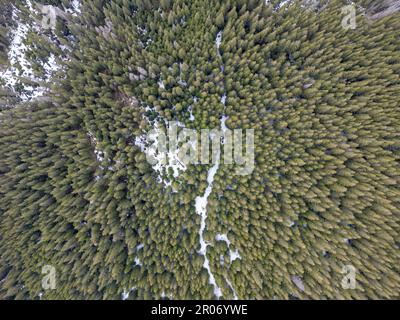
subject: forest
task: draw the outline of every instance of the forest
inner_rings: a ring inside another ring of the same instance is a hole
[[[0,299],[36,300],[81,299],[400,299],[400,1],[354,0],[356,28],[343,28],[345,0],[124,0],[58,1],[0,0]],[[157,124],[161,127],[174,120],[186,128],[195,130],[219,128],[254,130],[254,170],[246,175],[235,174],[238,165],[191,164],[175,172],[172,167],[153,168],[138,141]],[[43,266],[55,267],[55,288],[43,289]],[[343,285],[346,266],[354,267],[356,284],[353,289]],[[50,9],[58,14],[54,26],[48,27],[43,16]]]

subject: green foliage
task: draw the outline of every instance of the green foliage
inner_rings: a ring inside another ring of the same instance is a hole
[[[308,10],[296,2],[276,11],[277,1],[237,0],[218,1],[214,0],[140,1],[84,1],[81,17],[58,27],[59,39],[74,39],[69,58],[63,60],[65,73],[55,80],[48,102],[37,100],[0,112],[0,298],[9,299],[42,299],[120,299],[123,291],[129,291],[132,299],[174,298],[215,299],[203,256],[199,254],[200,216],[195,213],[195,200],[207,187],[207,166],[192,165],[166,188],[134,142],[150,125],[156,117],[178,121],[193,129],[216,128],[225,111],[229,128],[255,129],[255,169],[249,176],[237,176],[232,166],[221,166],[216,174],[207,209],[208,215],[204,237],[209,244],[207,255],[211,270],[225,298],[232,298],[235,291],[240,299],[337,298],[354,299],[398,298],[400,290],[399,263],[400,175],[399,166],[400,86],[399,13],[371,23],[358,16],[356,30],[344,30],[341,25],[341,1],[332,1],[321,11]],[[44,291],[41,287],[41,267],[48,264],[57,270],[57,289]],[[341,287],[342,266],[350,264],[357,269],[357,289],[347,291]],[[33,37],[33,60],[51,50],[39,36]],[[222,37],[219,57],[215,41],[220,30]],[[215,239],[218,234],[227,234],[230,244]],[[304,292],[293,281],[293,275],[302,279]],[[237,250],[241,258],[230,261],[231,250]],[[220,100],[225,91],[227,96],[225,110]]]

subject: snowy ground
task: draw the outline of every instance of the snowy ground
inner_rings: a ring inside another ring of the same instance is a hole
[[[13,6],[12,17],[17,24],[17,28],[11,30],[10,35],[11,41],[8,53],[9,67],[0,74],[0,79],[2,84],[13,91],[17,91],[19,96],[22,101],[27,101],[42,96],[49,91],[48,87],[54,74],[62,68],[57,58],[52,53],[42,64],[44,73],[39,77],[35,75],[31,64],[27,58],[27,54],[30,49],[26,44],[26,40],[29,32],[41,34],[43,30],[39,22],[33,16],[39,13],[30,0],[27,0],[25,5],[31,15],[25,19],[21,18],[22,12],[17,8]],[[66,10],[69,14],[75,15],[80,12],[80,1],[74,0],[70,3],[72,8]]]
[[[181,160],[179,156],[180,150],[178,146],[168,144],[166,133],[163,129],[158,126],[158,122],[156,121],[153,126],[153,130],[147,134],[135,138],[135,143],[146,155],[147,160],[149,161],[153,168],[158,174],[158,182],[163,183],[165,187],[172,185],[172,181],[168,176],[168,172],[172,171],[172,175],[175,179],[179,177],[180,173],[185,171],[187,167]],[[170,122],[167,126],[167,131],[172,130],[172,126],[179,127],[184,127],[183,123],[175,122]]]
[[[16,29],[12,31],[11,36],[12,40],[9,48],[8,55],[10,67],[0,75],[0,77],[3,81],[6,87],[13,89],[20,82],[20,78],[24,78],[36,82],[39,80],[35,78],[31,65],[25,56],[28,49],[24,42],[31,27],[31,26],[20,21],[18,15],[19,11],[14,7],[12,14],[13,20],[18,21],[18,25]],[[24,85],[24,91],[26,92],[21,93],[20,98],[25,101],[43,94],[43,88]]]

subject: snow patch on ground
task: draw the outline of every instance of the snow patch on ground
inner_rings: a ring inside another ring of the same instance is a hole
[[[158,84],[159,88],[164,89],[165,89],[165,86],[162,80],[160,79],[158,82]]]
[[[73,16],[76,16],[81,13],[81,1],[77,0],[72,0],[70,4],[71,8],[69,8],[65,9],[65,12],[69,13]]]
[[[292,220],[290,219],[287,220],[287,225],[288,227],[292,227],[295,226],[296,223]]]
[[[217,52],[220,57],[219,49],[222,41],[222,31],[219,31],[217,35],[215,40],[215,44],[217,48]]]
[[[241,259],[241,257],[237,249],[233,251],[230,248],[231,243],[226,234],[217,234],[215,238],[217,242],[218,241],[222,241],[226,242],[227,245],[229,250],[230,263],[237,259]],[[230,281],[228,280],[230,279],[225,279],[232,291],[234,296],[234,300],[236,300],[238,299],[237,294]]]
[[[105,155],[103,151],[99,149],[97,140],[95,136],[89,131],[87,135],[88,135],[89,138],[94,149],[94,152],[96,156],[97,161],[100,163],[104,160]]]
[[[124,290],[122,294],[122,300],[127,300],[129,296],[129,292]]]
[[[187,86],[187,82],[182,79],[183,65],[181,61],[179,64],[179,77],[178,84],[179,84],[184,87],[186,87]]]
[[[28,48],[24,43],[25,38],[26,39],[29,29],[29,25],[25,24],[20,21],[16,29],[12,31],[11,36],[12,40],[10,45],[8,54],[8,58],[10,62],[10,66],[0,77],[4,82],[6,87],[10,87],[13,88],[19,81],[19,77],[23,78],[34,79],[34,73],[32,68],[28,60],[26,59],[25,54]],[[38,96],[42,93],[30,86],[26,86],[24,89],[27,91],[32,91],[32,96]],[[18,21],[19,20],[16,8],[13,8],[12,16],[14,21]],[[29,99],[29,95],[25,93],[21,94],[21,99],[25,101]]]
[[[238,297],[236,292],[232,285],[232,283],[227,279],[225,279],[228,285],[232,291],[233,293],[233,300],[238,300]]]
[[[135,264],[141,266],[142,266],[142,264],[139,258],[136,256],[134,259]]]
[[[189,119],[190,121],[194,121],[195,119],[194,114],[193,116],[193,111],[192,106],[189,106],[188,110],[189,112]]]
[[[217,234],[215,238],[217,242],[218,241],[223,241],[227,243],[228,248],[230,252],[230,260],[231,264],[234,260],[238,259],[241,259],[241,257],[238,251],[238,249],[234,250],[231,250],[230,247],[231,243],[226,234]]]
[[[304,292],[305,288],[301,278],[299,276],[295,275],[294,275],[290,277],[292,278],[291,279],[293,283],[297,286],[300,291]]]
[[[232,262],[237,259],[241,259],[241,255],[239,253],[237,248],[236,250],[232,251],[231,249],[230,252],[230,261]]]
[[[220,102],[224,105],[226,104],[226,94],[224,94],[221,98]]]
[[[165,187],[172,186],[172,180],[178,178],[181,172],[186,171],[187,167],[185,163],[180,159],[179,155],[181,151],[177,135],[179,130],[185,128],[185,124],[178,121],[173,121],[169,122],[158,114],[153,106],[146,105],[145,111],[154,114],[156,112],[157,116],[154,120],[150,120],[145,114],[143,116],[152,127],[152,129],[148,132],[136,137],[134,144],[139,147],[142,152],[145,153],[147,161],[151,164],[153,169],[158,173],[158,182],[163,183]],[[171,144],[171,131],[175,132],[177,145]],[[138,105],[140,103],[134,98],[131,99]],[[165,86],[160,79],[159,86]],[[168,174],[172,173],[172,179]],[[197,147],[192,144],[193,149]],[[145,72],[144,70],[140,70],[141,72]]]
[[[45,73],[46,78],[49,79],[54,73],[60,69],[60,65],[58,65],[55,57],[53,53],[51,53],[46,63],[43,65]]]
[[[135,138],[135,145],[139,147],[141,151],[145,153],[147,158],[151,159],[152,167],[158,174],[158,182],[163,183],[166,187],[172,185],[172,181],[168,178],[168,174],[171,170],[173,178],[178,178],[181,172],[185,171],[187,167],[180,159],[179,154],[180,150],[178,146],[175,149],[170,146],[165,150],[156,147],[163,142],[160,140],[166,137],[165,132],[159,127],[157,122],[155,122],[154,129],[151,133],[139,136]],[[177,127],[184,127],[183,123],[176,122]]]
[[[281,8],[290,2],[290,0],[284,0],[282,1],[278,4],[278,5],[276,9],[277,10],[281,9]]]
[[[123,300],[127,300],[129,296],[132,291],[136,290],[136,287],[133,287],[129,290],[125,290],[124,288],[122,295],[121,293],[122,299]]]
[[[193,105],[191,105],[188,107],[189,115],[189,119],[190,121],[194,121],[195,119],[193,112]],[[195,96],[191,97],[193,98],[193,102],[195,105],[198,101],[198,98]]]
[[[215,238],[218,241],[225,241],[227,244],[229,248],[230,242],[230,240],[228,238],[226,234],[217,234]]]

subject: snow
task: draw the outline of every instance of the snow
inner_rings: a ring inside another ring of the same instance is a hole
[[[81,13],[80,6],[81,6],[81,2],[78,0],[72,0],[71,4],[73,8],[73,10],[77,13]]]
[[[179,84],[184,87],[188,86],[187,85],[187,82],[183,80],[179,79],[178,81],[178,85]]]
[[[241,257],[237,249],[234,251],[230,249],[230,247],[231,243],[226,234],[217,234],[215,238],[217,242],[218,241],[222,241],[226,242],[230,252],[229,254],[230,256],[230,260],[231,264],[234,260],[238,259],[241,259]]]
[[[26,0],[26,3],[28,7],[29,11],[33,11],[34,10],[32,4],[30,0]]]
[[[152,40],[148,35],[148,31],[145,27],[137,26],[138,34],[142,37],[146,37],[145,43],[143,43],[141,39],[139,39],[139,43],[142,47],[146,49],[147,48],[149,44],[153,42],[153,38]],[[142,75],[143,77],[146,75]]]
[[[226,120],[230,117],[228,117],[224,115],[223,115],[221,119],[221,129],[223,133],[225,133],[227,129],[226,124]]]
[[[194,121],[195,119],[194,114],[193,116],[193,111],[192,106],[189,106],[188,110],[189,112],[189,119],[190,121]]]
[[[158,125],[158,121],[155,121],[153,128],[149,133],[135,138],[135,143],[145,154],[154,171],[158,172],[158,182],[164,183],[165,187],[172,185],[172,181],[167,176],[167,175],[171,168],[173,178],[178,178],[181,172],[185,171],[187,167],[181,160],[179,156],[180,148],[176,145],[172,145],[169,142],[169,147],[164,148],[163,145],[167,140],[165,133]],[[184,124],[179,122],[168,122],[168,135],[170,138],[178,127],[184,128]]]
[[[143,135],[135,138],[135,143],[146,155],[148,160],[151,159],[152,168],[159,173],[159,181],[164,183],[166,187],[173,183],[165,176],[169,171],[169,169],[172,169],[172,174],[174,178],[177,178],[181,172],[186,170],[186,166],[179,158],[179,151],[180,151],[178,147],[171,147],[171,144],[167,150],[162,150],[162,148],[156,147],[161,145],[163,141],[160,139],[166,139],[165,134],[162,130],[163,129],[157,128],[157,122],[155,128],[147,135]],[[176,124],[170,123],[169,126],[174,125],[183,126],[178,121]],[[151,146],[148,147],[150,142],[153,142]]]
[[[222,41],[222,31],[219,31],[216,37],[215,42],[216,46],[218,51],[217,52],[220,57],[219,49]]]
[[[237,259],[241,259],[241,257],[237,249],[234,251],[230,250],[230,261],[232,262]]]
[[[180,85],[185,87],[186,85],[187,87],[187,82],[183,80],[182,79],[182,72],[183,64],[181,61],[179,64],[179,68],[180,72],[179,77],[178,84],[180,84]]]
[[[303,292],[305,289],[304,285],[301,278],[299,276],[295,275],[290,277],[292,278],[291,279],[293,283],[297,286],[299,290]]]
[[[127,300],[129,296],[129,292],[124,290],[122,294],[122,300]]]
[[[217,234],[215,238],[218,241],[225,241],[227,244],[229,248],[230,242],[226,234]]]
[[[208,185],[203,195],[195,197],[195,205],[196,213],[201,216],[201,220],[199,232],[200,244],[200,248],[199,253],[204,256],[204,262],[203,266],[207,271],[209,275],[209,282],[214,288],[214,294],[218,299],[222,296],[222,292],[220,288],[217,284],[214,276],[210,268],[209,261],[207,257],[207,247],[209,244],[205,242],[203,235],[206,226],[208,198],[212,191],[214,179],[220,164],[220,149],[218,149],[214,165],[208,170],[207,179]],[[224,107],[224,111],[220,121],[221,130],[224,134],[227,128],[225,123],[228,118],[225,114],[226,102],[226,93],[225,91],[220,100]],[[221,54],[219,49],[222,41],[222,33],[221,31],[216,35],[215,43],[218,57],[221,61],[220,68],[221,72],[224,72],[224,68]],[[217,235],[215,238],[227,241],[229,247],[230,242],[226,235]],[[233,253],[233,257],[236,259],[240,256],[237,251]],[[227,279],[227,282],[231,287],[235,295],[236,295],[235,291]],[[231,262],[233,261],[231,253]]]
[[[142,266],[142,264],[139,258],[136,256],[134,259],[135,264],[141,266]]]
[[[140,261],[139,257],[135,256],[134,260],[135,264],[135,265],[142,266],[142,262]],[[145,244],[140,244],[136,246],[136,251],[138,251],[142,249],[143,249],[144,245]]]
[[[233,300],[238,300],[238,297],[236,292],[232,285],[232,283],[227,279],[225,279],[228,285],[232,291],[233,293]]]
[[[230,252],[230,263],[237,259],[241,259],[241,257],[237,250],[233,251],[230,249],[230,245],[231,243],[226,234],[217,234],[215,238],[217,242],[218,241],[224,241],[226,242]],[[231,289],[233,293],[234,297],[234,300],[237,300],[238,298],[237,294],[231,283],[228,279],[225,279],[228,285]]]
[[[53,53],[49,56],[47,61],[43,63],[44,74],[42,79],[40,79],[35,76],[31,63],[26,59],[26,54],[29,49],[24,42],[27,37],[29,31],[32,30],[39,33],[41,31],[36,22],[32,22],[30,25],[20,21],[18,14],[21,12],[15,7],[13,8],[12,19],[18,23],[17,28],[11,32],[11,41],[8,53],[8,59],[10,63],[10,67],[1,74],[0,77],[6,86],[13,90],[16,85],[20,83],[21,79],[25,79],[29,82],[39,83],[49,83],[54,73],[60,69],[60,67],[57,62]],[[21,83],[23,88],[22,92],[19,95],[22,101],[27,101],[45,94],[48,89],[42,86],[34,86]],[[25,3],[30,12],[36,12],[33,8],[32,4],[29,0]]]
[[[224,70],[224,66],[222,62],[222,57],[220,51],[220,47],[222,40],[222,31],[219,31],[217,35],[215,40],[215,44],[217,49],[217,54],[219,58],[221,61],[220,68],[220,70],[223,74]],[[222,103],[225,104],[225,102]]]
[[[290,2],[290,0],[284,0],[280,2],[277,7],[277,10],[281,9],[281,8]]]
[[[13,87],[19,82],[19,77],[23,77],[32,79],[34,76],[33,70],[29,62],[25,57],[25,53],[27,50],[27,46],[23,42],[27,36],[29,29],[29,25],[19,22],[17,27],[13,33],[12,31],[12,39],[9,50],[8,54],[8,58],[10,62],[11,67],[4,72],[1,76],[5,83],[5,86],[9,87]],[[14,8],[12,14],[13,20],[18,21],[17,9]],[[24,101],[29,99],[29,96],[26,94],[21,94],[21,97]],[[32,90],[35,88],[29,87],[24,88],[27,90]],[[19,66],[20,70],[16,67]],[[37,94],[40,95],[39,91]]]
[[[293,220],[289,219],[288,220],[288,227],[292,227],[295,226],[295,222]]]
[[[191,105],[188,107],[189,115],[189,119],[190,121],[194,121],[195,119],[193,112],[193,105]],[[195,105],[198,101],[198,98],[195,96],[192,97],[194,103]]]
[[[136,287],[133,287],[129,290],[125,290],[124,288],[122,295],[122,300],[127,300],[130,294],[130,292],[134,291],[135,289],[136,291]]]
[[[97,140],[93,134],[89,131],[88,134],[87,134],[91,142],[94,147],[94,152],[96,156],[97,161],[100,163],[104,160],[104,156],[105,156],[103,151],[98,148],[98,144]]]
[[[139,34],[144,36],[145,35],[148,33],[147,29],[142,27],[138,25],[137,28]]]
[[[226,103],[226,94],[224,94],[221,98],[220,102],[225,105]]]
[[[214,288],[214,294],[218,299],[222,296],[222,292],[220,288],[217,284],[215,278],[210,269],[209,262],[207,255],[207,247],[209,244],[205,242],[203,235],[206,224],[205,222],[207,218],[207,208],[208,198],[211,193],[212,189],[212,184],[214,180],[215,175],[219,167],[219,155],[216,162],[209,170],[207,178],[208,185],[203,196],[196,197],[195,202],[196,213],[201,215],[201,221],[199,233],[200,241],[200,248],[199,253],[204,256],[204,262],[203,266],[207,271],[209,275],[209,282]]]
[[[162,80],[159,80],[158,82],[158,86],[163,89],[165,89],[165,86]]]
[[[60,69],[60,65],[57,64],[56,59],[53,53],[51,53],[46,63],[43,65],[45,73],[46,78],[49,79],[54,73]]]
[[[213,183],[215,175],[218,170],[220,162],[220,150],[218,149],[217,160],[214,165],[210,168],[208,172],[207,179],[208,185],[203,196],[196,197],[195,202],[196,213],[201,216],[201,221],[199,233],[200,241],[200,248],[199,253],[204,256],[204,262],[203,267],[208,271],[209,277],[209,283],[214,286],[214,292],[215,296],[219,299],[222,295],[221,290],[216,283],[215,278],[210,269],[209,262],[207,255],[207,247],[208,245],[205,241],[203,235],[206,224],[205,222],[207,218],[207,208],[208,198],[212,191]]]
[[[77,0],[72,0],[70,3],[70,8],[68,8],[64,9],[64,11],[72,15],[72,16],[76,16],[81,13],[81,8],[80,10],[81,5],[81,1]]]

